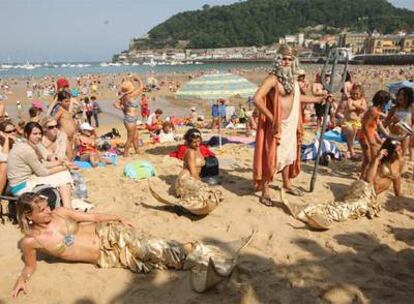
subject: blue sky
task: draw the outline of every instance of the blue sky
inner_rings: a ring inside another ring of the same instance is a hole
[[[75,61],[110,60],[113,54],[127,48],[130,38],[140,36],[169,17],[181,11],[199,9],[205,4],[216,5],[223,5],[237,2],[237,0],[81,0],[0,0],[0,62],[10,61]],[[414,10],[414,0],[391,0],[396,5]]]

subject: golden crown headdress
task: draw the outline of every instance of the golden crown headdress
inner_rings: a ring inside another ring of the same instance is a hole
[[[289,56],[296,57],[298,52],[299,51],[295,48],[291,47],[290,46],[286,44],[282,44],[279,48],[278,53],[283,56]]]

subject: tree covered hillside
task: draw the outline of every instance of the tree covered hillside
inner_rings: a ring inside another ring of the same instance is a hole
[[[359,31],[376,30],[383,33],[390,33],[399,29],[414,30],[414,12],[409,10],[396,8],[385,0],[251,0],[230,5],[210,7],[206,4],[202,10],[183,12],[172,17],[150,30],[149,35],[148,46],[159,48],[167,46],[175,46],[180,39],[189,41],[188,47],[195,48],[211,48],[237,46],[266,45],[274,43],[279,37],[297,32],[302,28],[323,24],[330,27],[341,28],[345,27]]]

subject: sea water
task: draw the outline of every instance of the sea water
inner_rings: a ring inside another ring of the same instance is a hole
[[[58,76],[75,77],[79,75],[96,74],[113,74],[129,72],[140,74],[157,73],[178,73],[215,70],[222,71],[226,71],[235,69],[269,68],[269,63],[219,63],[197,64],[182,64],[172,65],[162,64],[154,66],[144,65],[118,64],[94,62],[85,62],[83,63],[63,63],[9,64],[0,64],[0,78],[16,78],[31,77]]]

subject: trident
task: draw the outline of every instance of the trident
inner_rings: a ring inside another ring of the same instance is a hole
[[[337,48],[333,48],[330,52],[322,69],[321,74],[321,82],[324,88],[329,94],[333,94],[339,91],[343,86],[345,81],[348,68],[349,55],[347,51],[346,54],[345,63],[340,82],[335,85],[336,72],[338,65],[338,60],[340,56],[340,50]],[[320,159],[322,153],[322,149],[324,137],[324,132],[326,128],[330,107],[330,103],[326,103],[321,132],[320,133],[318,151],[316,159],[310,184],[310,192],[314,191],[317,176],[317,172]],[[328,83],[326,82],[326,78],[328,67],[331,61],[333,62],[331,68],[330,67],[331,73],[330,82]]]

